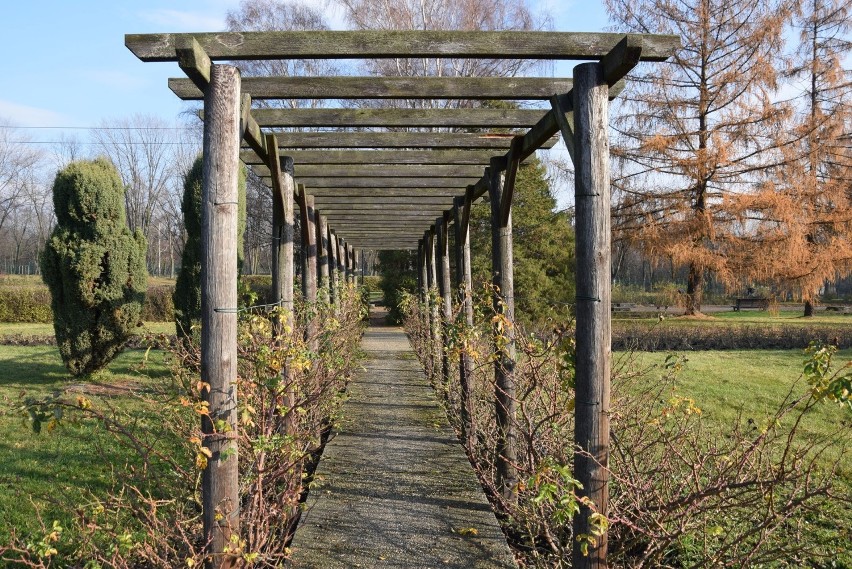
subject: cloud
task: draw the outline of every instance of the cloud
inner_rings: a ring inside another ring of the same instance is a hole
[[[216,31],[225,29],[224,14],[217,16],[213,16],[208,13],[162,9],[140,12],[139,16],[145,20],[162,27],[162,32]]]
[[[71,125],[75,122],[60,113],[47,109],[22,105],[10,101],[0,100],[0,120],[6,119],[16,126],[66,126]]]

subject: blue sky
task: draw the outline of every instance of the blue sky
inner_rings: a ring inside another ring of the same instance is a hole
[[[74,2],[55,0],[44,2],[15,0],[6,4],[0,27],[0,76],[3,80],[0,90],[0,117],[22,127],[39,126],[92,127],[106,119],[125,117],[138,113],[155,115],[172,122],[185,107],[167,88],[166,78],[183,75],[174,63],[141,63],[124,46],[124,33],[212,31],[223,29],[225,13],[239,4],[239,0],[78,0]],[[554,29],[560,31],[602,31],[608,22],[600,0],[530,0],[536,10],[550,12],[554,20]],[[325,5],[323,9],[334,29],[345,29],[340,11]],[[55,139],[57,131],[27,131],[35,139]],[[570,74],[570,69],[557,68],[557,73]],[[308,0],[313,4],[325,4],[324,0]]]

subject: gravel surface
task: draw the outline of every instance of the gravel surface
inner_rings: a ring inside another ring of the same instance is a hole
[[[380,321],[373,318],[361,345],[368,355],[363,370],[350,383],[350,400],[343,406],[340,426],[324,450],[293,544],[292,567],[324,569],[370,567],[418,569],[424,568],[515,568],[515,562],[470,464],[435,397],[402,329],[375,325]]]

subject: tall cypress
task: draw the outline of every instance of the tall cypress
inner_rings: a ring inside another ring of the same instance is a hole
[[[141,232],[132,233],[127,226],[124,199],[125,189],[114,166],[103,157],[94,160],[73,162],[57,174],[53,187],[53,198],[57,224],[44,250],[41,261],[43,279],[50,290],[56,339],[62,359],[71,373],[76,376],[91,374],[105,367],[123,348],[140,321],[146,286],[147,273],[145,263],[147,244]]]
[[[184,192],[181,206],[187,238],[184,247],[181,259],[181,268],[178,274],[173,295],[175,321],[178,338],[192,338],[192,326],[199,326],[201,317],[201,290],[200,286],[201,268],[201,252],[202,174],[203,158],[199,155],[184,178]],[[238,179],[239,210],[238,227],[238,266],[242,267],[243,257],[243,236],[246,224],[246,188],[245,169],[241,167]]]

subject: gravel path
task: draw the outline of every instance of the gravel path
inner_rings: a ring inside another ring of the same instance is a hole
[[[401,328],[377,326],[374,318],[361,344],[367,355],[363,370],[350,383],[351,398],[343,407],[339,430],[326,447],[293,542],[293,567],[323,569],[370,567],[418,569],[435,568],[516,568],[509,548],[463,450],[448,423]]]

